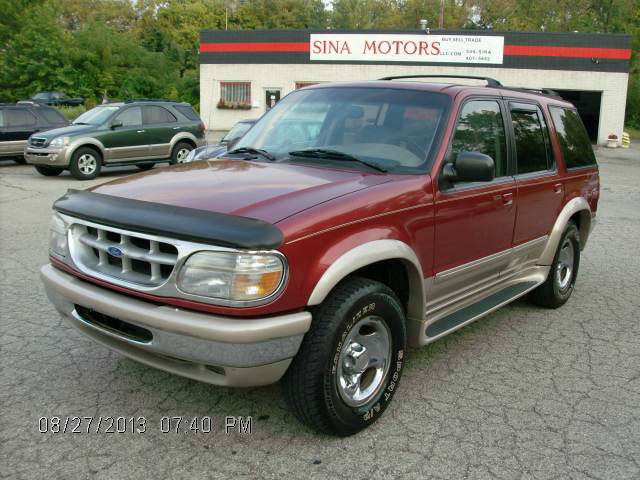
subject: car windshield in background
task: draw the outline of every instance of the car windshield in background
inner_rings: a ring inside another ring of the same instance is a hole
[[[116,106],[98,106],[84,113],[77,118],[73,123],[76,124],[80,124],[99,125],[103,123],[115,112],[120,108]]]
[[[252,124],[250,123],[238,122],[240,123],[236,123],[222,139],[223,142],[229,142],[242,136],[251,128]]]
[[[35,100],[45,99],[45,101],[48,97],[48,94],[44,93],[39,93],[35,95],[32,98]]]
[[[252,148],[265,150],[281,161],[326,163],[335,166],[337,160],[347,165],[351,156],[393,173],[413,173],[424,170],[430,163],[441,133],[443,121],[450,103],[449,96],[437,93],[405,89],[354,87],[324,87],[293,92],[286,97],[257,122],[239,142],[235,148]],[[317,149],[339,152],[343,155],[312,155],[312,151]],[[357,168],[368,168],[354,160],[350,166]],[[299,155],[303,150],[311,150],[305,154]]]

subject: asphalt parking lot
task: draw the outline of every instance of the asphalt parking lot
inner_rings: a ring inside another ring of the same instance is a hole
[[[91,182],[78,182],[67,175],[45,179],[28,167],[0,161],[0,299],[0,478],[262,478],[336,478],[357,479],[402,477],[450,479],[640,479],[640,313],[640,148],[599,152],[602,190],[597,226],[583,255],[576,290],[570,301],[559,310],[545,310],[517,302],[428,347],[411,352],[398,395],[384,417],[370,429],[348,439],[319,436],[297,423],[287,410],[278,387],[235,390],[213,387],[149,368],[104,349],[65,325],[46,298],[37,273],[40,265],[46,263],[50,204],[69,188],[81,188],[134,172],[135,168],[112,171]],[[39,433],[39,418],[50,417],[145,417],[145,433]],[[205,416],[214,419],[210,434],[179,429],[165,434],[162,417],[182,417],[184,422]],[[224,430],[225,416],[251,417],[251,433]]]

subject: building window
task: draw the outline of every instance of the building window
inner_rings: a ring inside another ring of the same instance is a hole
[[[295,90],[310,86],[318,84],[320,82],[295,82]]]
[[[220,88],[221,92],[220,99],[218,103],[218,108],[235,109],[251,109],[251,82],[220,82]]]

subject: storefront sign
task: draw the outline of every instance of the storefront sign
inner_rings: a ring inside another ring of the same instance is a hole
[[[452,35],[433,35],[429,34],[415,35],[381,34],[322,34],[310,34],[310,61],[317,61],[414,62],[470,63],[477,64],[503,64],[504,36]]]

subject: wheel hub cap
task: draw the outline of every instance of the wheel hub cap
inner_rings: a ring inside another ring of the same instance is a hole
[[[177,153],[177,163],[184,163],[190,151],[190,150],[183,148],[184,149],[180,149]]]
[[[380,317],[371,316],[363,319],[356,323],[345,339],[340,353],[337,372],[337,383],[338,391],[343,401],[348,405],[354,407],[363,405],[372,399],[379,391],[383,384],[388,370],[391,353],[391,336],[387,326]]]
[[[94,156],[87,154],[83,154],[78,160],[78,167],[81,173],[88,175],[93,174],[97,167],[97,162]]]
[[[574,257],[575,255],[573,243],[569,239],[565,239],[560,250],[555,271],[556,282],[560,290],[566,290],[570,285],[572,277],[574,265]]]

